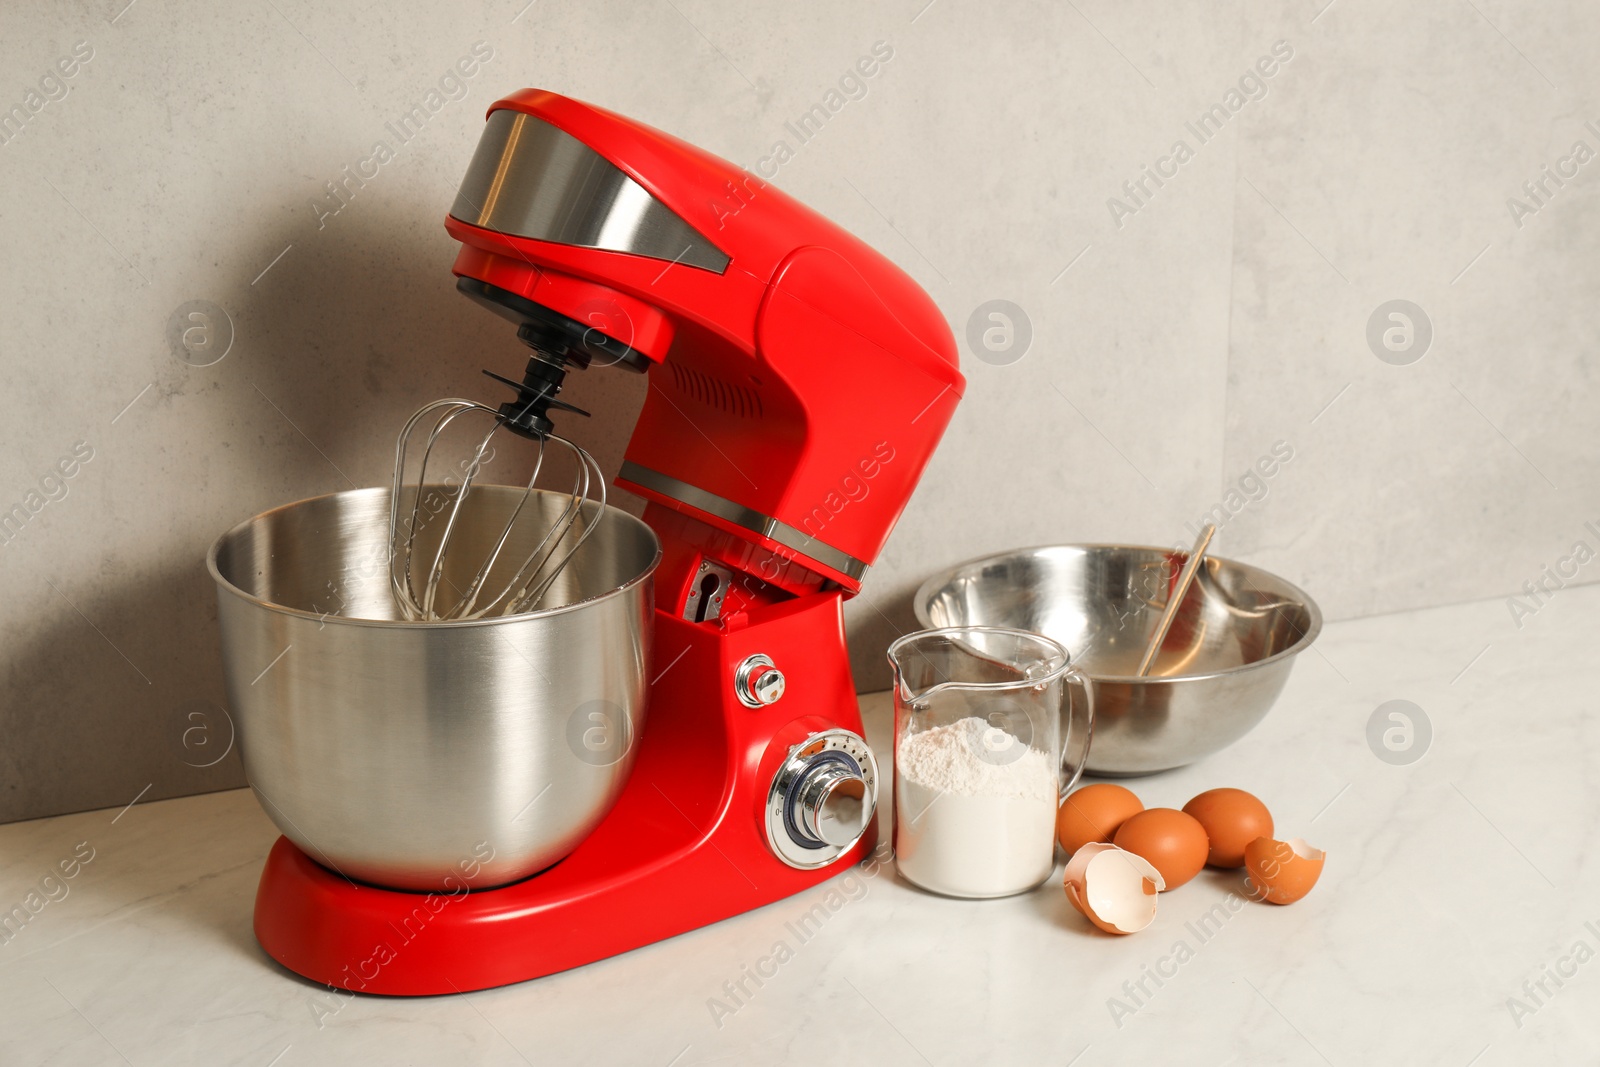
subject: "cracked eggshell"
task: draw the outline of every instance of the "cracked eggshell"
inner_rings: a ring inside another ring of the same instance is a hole
[[[1064,879],[1066,895],[1075,908],[1100,929],[1113,934],[1135,933],[1149,926],[1155,915],[1157,894],[1165,887],[1162,877],[1156,868],[1142,858],[1112,844],[1095,842],[1085,844],[1076,851],[1067,866]]]
[[[1314,848],[1301,838],[1280,841],[1267,837],[1258,837],[1245,848],[1245,864],[1255,899],[1281,905],[1293,903],[1303,898],[1315,885],[1323,871],[1325,852]]]

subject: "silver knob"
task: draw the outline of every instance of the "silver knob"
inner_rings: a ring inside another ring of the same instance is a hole
[[[735,692],[742,705],[751,708],[759,708],[771,705],[781,698],[786,688],[786,680],[782,672],[777,669],[770,658],[762,653],[748,656],[737,668],[735,678]]]
[[[870,817],[867,805],[867,786],[859,774],[841,764],[831,763],[810,772],[802,782],[797,799],[796,820],[807,834],[815,840],[840,848],[847,847],[860,837]]]
[[[799,870],[813,870],[832,864],[859,842],[871,823],[876,808],[878,773],[875,755],[860,735],[840,727],[814,733],[788,748],[770,783],[764,815],[767,845],[782,862]]]

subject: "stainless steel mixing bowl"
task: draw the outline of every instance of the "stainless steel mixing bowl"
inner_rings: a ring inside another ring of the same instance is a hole
[[[971,561],[929,578],[914,595],[914,611],[923,627],[993,625],[1039,632],[1063,644],[1095,683],[1096,721],[1087,771],[1106,777],[1148,774],[1188,764],[1226,747],[1252,729],[1267,713],[1283,687],[1297,654],[1309,647],[1321,631],[1321,613],[1309,596],[1293,585],[1259,568],[1212,556],[1206,558],[1147,678],[1135,677],[1140,659],[1165,607],[1170,580],[1187,554],[1151,546],[1065,545],[1027,549]]]
[[[387,570],[389,490],[373,487],[299,501],[252,518],[218,539],[207,560],[217,587],[225,676],[247,778],[270,818],[303,852],[350,878],[396,888],[439,891],[504,884],[544,869],[574,848],[604,817],[625,783],[645,714],[653,588],[660,543],[643,521],[610,507],[534,613],[470,622],[418,624],[398,621]],[[483,485],[467,496],[447,560],[445,582],[465,587],[523,490]],[[555,493],[536,496],[537,521],[522,519],[504,556],[526,555],[569,498]],[[435,545],[448,513],[423,508],[418,551]]]

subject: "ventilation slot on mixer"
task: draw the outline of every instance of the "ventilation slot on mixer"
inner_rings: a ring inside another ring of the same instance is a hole
[[[669,363],[675,386],[681,394],[729,414],[744,417],[761,417],[763,412],[759,394],[748,388],[732,384],[710,375],[673,363]]]

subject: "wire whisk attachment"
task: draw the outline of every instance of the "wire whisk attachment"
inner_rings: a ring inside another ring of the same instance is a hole
[[[513,430],[512,436],[532,441],[537,449],[533,472],[520,499],[503,522],[496,515],[488,520],[468,502],[507,420],[503,412],[470,400],[449,397],[424,405],[409,418],[397,439],[390,508],[388,565],[394,599],[405,620],[422,622],[463,621],[535,611],[604,514],[606,501],[605,479],[594,457],[580,446],[551,432],[531,434]],[[471,455],[449,472],[459,483],[429,483],[429,470],[440,466],[433,453],[448,430],[483,417],[490,421],[487,430],[471,432]],[[571,484],[562,477],[551,490],[540,486],[560,464],[546,462],[564,448],[572,459]],[[415,480],[406,477],[413,436],[423,426],[429,427]],[[475,549],[483,553],[475,564],[454,557]]]

